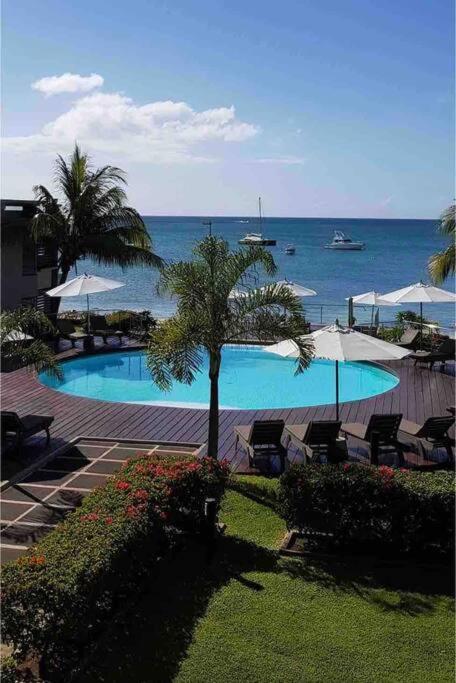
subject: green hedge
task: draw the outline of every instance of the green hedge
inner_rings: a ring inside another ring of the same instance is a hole
[[[227,468],[211,459],[154,459],[150,456],[129,461],[105,486],[95,490],[84,499],[83,504],[53,531],[14,563],[6,566],[3,573],[2,610],[3,639],[13,645],[17,656],[23,658],[33,651],[45,658],[46,680],[62,680],[62,671],[75,671],[109,616],[138,590],[139,581],[170,548],[179,529],[198,530],[203,520],[205,498],[209,496],[220,502],[228,475]]]
[[[426,473],[395,469],[385,466],[377,467],[346,463],[342,465],[295,465],[282,475],[280,481],[279,500],[280,510],[289,528],[321,530],[333,534],[334,546],[356,549],[419,554],[428,553],[449,556],[453,550],[454,518],[454,496],[455,476],[453,472]]]

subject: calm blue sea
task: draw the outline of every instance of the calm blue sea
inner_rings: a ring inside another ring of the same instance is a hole
[[[314,289],[319,295],[303,300],[309,320],[316,322],[332,322],[336,317],[346,323],[347,309],[345,298],[373,290],[385,293],[422,280],[428,281],[426,267],[429,255],[446,246],[446,240],[437,233],[438,222],[429,220],[408,220],[297,218],[269,218],[264,221],[262,233],[277,240],[277,246],[270,248],[278,267],[277,279],[287,278]],[[157,275],[152,269],[107,267],[85,261],[78,264],[78,274],[85,271],[126,282],[126,286],[111,292],[91,296],[91,307],[103,309],[123,309],[150,310],[157,317],[165,317],[173,312],[175,305],[170,299],[158,297],[155,290]],[[143,217],[153,240],[155,251],[166,260],[190,259],[194,243],[208,232],[200,217]],[[226,239],[233,248],[238,248],[237,240],[249,231],[258,231],[258,219],[245,217],[226,217],[213,219],[212,232]],[[334,228],[345,232],[353,239],[364,241],[367,245],[364,251],[340,252],[323,249],[324,244],[331,241]],[[446,326],[454,325],[455,314],[453,304],[433,304],[424,307],[424,314]],[[85,298],[75,297],[62,300],[63,309],[81,309],[85,307]],[[392,320],[397,308],[380,308],[380,320],[385,321]],[[355,315],[360,322],[370,320],[370,309],[356,309]],[[288,242],[296,245],[296,254],[290,257],[283,252]],[[454,290],[453,280],[445,284],[446,289]],[[408,305],[402,309],[418,310],[416,306]]]

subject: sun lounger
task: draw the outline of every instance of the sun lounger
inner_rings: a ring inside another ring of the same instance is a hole
[[[455,418],[451,416],[444,416],[440,417],[429,417],[421,426],[408,420],[402,420],[399,428],[399,432],[412,437],[415,439],[421,450],[423,457],[427,460],[427,451],[430,446],[431,453],[436,448],[445,448],[450,462],[454,462],[454,457],[452,449],[452,441],[448,434],[448,430],[455,424]]]
[[[107,338],[110,336],[117,336],[121,344],[122,342],[122,336],[124,336],[124,331],[110,327],[106,320],[105,316],[93,315],[91,318],[91,333],[102,337],[105,344],[107,343]]]
[[[455,406],[449,406],[445,409],[452,415],[455,416],[456,412],[456,410]]]
[[[340,421],[331,420],[323,421],[312,421],[308,423],[285,426],[284,435],[288,439],[288,443],[291,441],[296,448],[303,453],[306,462],[324,456],[328,462],[338,462],[347,458],[346,444],[345,439],[338,449],[337,439],[341,425]]]
[[[1,430],[3,439],[8,439],[13,438],[17,449],[19,450],[24,440],[44,430],[47,435],[46,446],[50,441],[50,426],[54,420],[53,416],[27,415],[21,418],[16,412],[8,411],[1,411]]]
[[[75,348],[76,341],[84,341],[88,336],[86,333],[77,331],[73,323],[69,320],[63,319],[59,319],[56,323],[56,327],[58,332],[58,336],[71,341],[72,348]]]
[[[434,350],[430,351],[417,351],[414,353],[410,354],[409,358],[414,360],[415,366],[419,363],[429,364],[431,370],[435,363],[441,362],[442,366],[449,360],[454,360],[455,356],[455,339],[444,338]]]
[[[402,414],[373,414],[370,419],[368,425],[357,423],[343,423],[340,430],[347,435],[358,439],[368,444],[370,460],[371,464],[377,465],[380,453],[393,452],[400,454],[402,449],[397,437],[399,428],[402,418]]]
[[[282,472],[285,467],[286,453],[286,449],[281,443],[285,425],[283,420],[269,420],[267,421],[256,421],[251,425],[234,426],[234,431],[236,436],[235,451],[239,445],[247,452],[250,466],[257,467],[256,461],[260,459],[266,459],[270,468],[272,457],[279,457]]]
[[[398,342],[395,342],[396,345],[413,350],[415,350],[418,344],[419,337],[420,333],[418,329],[408,328],[404,332]]]

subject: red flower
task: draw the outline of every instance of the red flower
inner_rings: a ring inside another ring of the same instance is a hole
[[[81,521],[96,521],[100,518],[98,513],[93,512],[91,513],[90,513],[83,515],[80,516]]]
[[[381,477],[388,480],[394,477],[394,469],[388,466],[382,465],[383,466],[379,466],[378,471]]]
[[[149,493],[144,489],[138,489],[138,490],[134,492],[133,496],[136,500],[143,501],[147,501],[149,497]]]
[[[350,464],[348,463],[344,463],[343,466],[344,471],[346,471],[350,469]]]
[[[130,518],[135,518],[139,516],[140,511],[137,507],[133,505],[129,505],[126,509],[126,516]]]
[[[116,484],[116,488],[117,490],[126,491],[130,489],[130,485],[128,482],[124,481],[118,481]]]
[[[112,524],[113,522],[113,518],[111,517],[106,517],[105,519],[105,523],[108,525]]]

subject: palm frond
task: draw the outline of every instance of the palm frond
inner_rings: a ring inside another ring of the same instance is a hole
[[[201,351],[199,331],[195,324],[195,320],[190,317],[175,316],[161,323],[151,332],[147,355],[147,363],[156,384],[163,390],[171,389],[173,379],[188,384],[192,383],[196,373],[200,371],[203,357]]]
[[[449,276],[455,274],[456,255],[454,242],[444,250],[433,255],[429,260],[428,265],[428,269],[432,279],[437,284],[441,284]]]
[[[54,332],[54,327],[45,314],[32,308],[27,307],[1,313],[0,320],[0,343],[2,359],[13,367],[29,366],[38,372],[45,370],[56,377],[60,378],[62,374],[54,353],[40,338],[44,333]],[[20,339],[20,333],[31,336],[32,340]]]

